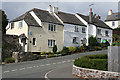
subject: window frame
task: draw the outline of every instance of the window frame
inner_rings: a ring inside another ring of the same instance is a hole
[[[112,22],[112,26],[115,26],[115,22],[113,20]]]
[[[82,33],[86,33],[86,31],[85,27],[82,27]]]
[[[14,29],[14,22],[12,22],[11,25],[11,29]]]
[[[48,47],[54,47],[56,43],[56,41],[51,39],[48,39]]]
[[[35,46],[36,46],[36,38],[32,38],[32,45]],[[35,39],[35,40],[34,41],[34,39]]]
[[[107,30],[105,30],[105,36],[109,36],[109,31]],[[106,33],[107,31],[107,35]]]
[[[22,29],[21,28],[23,27],[23,24],[21,20],[18,24],[18,28]]]
[[[79,32],[78,26],[75,26],[75,32]]]
[[[97,29],[97,33],[98,35],[102,35],[101,32],[103,31],[101,29]],[[99,32],[100,32],[100,33],[99,34]]]
[[[49,24],[48,27],[48,31],[54,31],[55,33],[56,29],[56,25],[54,24]]]

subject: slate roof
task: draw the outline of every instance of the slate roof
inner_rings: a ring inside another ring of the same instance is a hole
[[[61,12],[59,10],[59,12],[55,14],[65,23],[77,25],[85,26],[87,26],[83,23],[73,14]]]
[[[109,21],[115,21],[120,20],[120,12],[116,13],[114,13],[110,15],[107,16],[105,20],[106,22]]]
[[[26,23],[30,26],[40,26],[29,12],[31,11],[35,11],[34,12],[41,21],[42,22],[46,22],[51,23],[58,24],[62,25],[62,23],[54,16],[47,11],[34,8],[35,9],[33,9],[18,17],[10,21],[10,22],[14,22],[19,21],[24,19]]]
[[[91,24],[95,25],[97,27],[105,28],[109,29],[113,29],[111,28],[101,20],[96,18],[93,18],[93,22]],[[77,14],[87,22],[90,23],[89,20],[89,16],[87,16],[77,13]]]

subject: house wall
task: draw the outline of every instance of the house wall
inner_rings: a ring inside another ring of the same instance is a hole
[[[112,43],[112,30],[110,29],[103,28],[97,27],[97,29],[101,29],[101,35],[97,34],[96,38],[97,36],[97,38],[101,38],[101,43],[105,38],[111,45]],[[105,33],[106,29],[109,33],[107,34],[110,36],[106,36]]]
[[[104,22],[113,29],[117,28],[120,24],[120,20],[118,21],[110,21]],[[112,22],[115,22],[115,26],[112,26]]]
[[[6,34],[11,35],[18,35],[18,36],[24,33],[28,39],[28,26],[24,20],[20,20],[22,21],[22,26],[23,27],[19,28],[19,22],[21,21],[18,21],[14,22],[14,27],[15,28],[11,29],[11,23],[8,23],[7,28],[9,29],[6,30]],[[27,45],[25,45],[25,52],[27,52]],[[23,43],[22,45],[21,40],[19,40],[19,41],[22,47]],[[27,41],[26,40],[26,42],[27,42]]]
[[[68,47],[71,46],[75,46],[73,47],[78,46],[82,46],[81,41],[82,40],[84,39],[82,38],[86,38],[86,33],[82,33],[82,27],[85,27],[85,31],[86,29],[87,28],[85,26],[81,26],[69,24],[64,23],[64,46]],[[74,44],[73,41],[73,37],[78,37],[78,44]],[[75,32],[75,26],[78,26],[78,31],[80,32]]]
[[[48,39],[52,39],[55,40],[58,50],[59,51],[61,51],[63,47],[63,33],[64,35],[63,29],[63,25],[56,25],[55,23],[56,27],[56,31],[48,31],[48,27],[49,23],[43,23],[42,21],[42,28],[40,27],[36,27],[30,26],[29,29],[29,45],[28,43],[29,47],[29,52],[39,52],[48,51],[52,51],[53,48],[52,47],[48,47]],[[35,38],[36,38],[36,45],[34,45],[36,46],[32,45],[32,39]],[[32,32],[32,35],[30,35],[30,32]]]

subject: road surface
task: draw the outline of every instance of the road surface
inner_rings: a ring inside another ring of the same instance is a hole
[[[107,54],[107,51],[105,50],[102,51],[88,52],[75,54],[71,55],[63,56],[52,58],[37,60],[33,61],[29,61],[15,64],[7,64],[2,66],[2,77],[5,78],[11,78],[9,79],[2,79],[5,80],[20,80],[20,79],[17,78],[21,78],[21,80],[40,80],[45,80],[45,78],[49,80],[57,80],[55,79],[63,80],[65,79],[68,80],[68,79],[65,78],[69,78],[69,80],[73,80],[77,80],[78,78],[72,75],[72,67],[74,59],[79,58],[86,55],[93,54]],[[10,79],[13,78],[15,79]],[[62,79],[63,77],[64,79]]]

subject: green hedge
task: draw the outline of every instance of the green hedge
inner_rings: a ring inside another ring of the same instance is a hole
[[[14,63],[15,61],[15,59],[11,57],[9,58],[5,58],[4,62],[7,63]]]
[[[91,55],[85,56],[81,58],[79,58],[74,61],[74,65],[78,66],[79,67],[88,68],[92,69],[105,70],[106,72],[108,63],[107,60],[107,55],[105,54],[101,54],[103,55]]]

